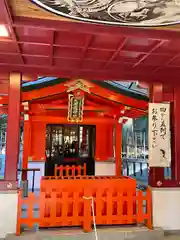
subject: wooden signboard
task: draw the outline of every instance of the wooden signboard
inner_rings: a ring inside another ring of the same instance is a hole
[[[69,94],[68,111],[68,121],[71,122],[82,122],[83,120],[83,111],[84,101],[84,97],[82,96],[76,96],[72,94]]]

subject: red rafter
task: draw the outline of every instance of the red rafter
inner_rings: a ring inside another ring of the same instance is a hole
[[[90,101],[93,101],[101,105],[101,104],[105,104],[107,106],[114,108],[118,108],[120,105],[120,103],[109,101],[108,99],[102,98],[103,97],[96,95],[92,94],[88,96],[88,99],[90,99]]]
[[[163,45],[165,41],[163,41],[165,40],[161,41],[158,43],[145,55],[137,62],[135,63],[133,67],[136,67],[141,63],[147,58],[148,58],[148,56],[161,46]]]
[[[80,60],[81,60],[80,69],[82,67],[84,58],[86,55],[87,51],[93,40],[93,35],[90,35],[90,37],[89,35],[85,45],[83,49],[82,56]]]
[[[88,37],[88,38],[84,47],[83,50],[82,58],[84,58],[89,47],[93,41],[93,37],[95,36],[91,35],[89,36]]]
[[[160,70],[167,66],[174,60],[180,56],[180,53],[177,54],[170,59],[164,64],[156,68],[153,72],[154,73],[155,73]]]
[[[103,67],[104,68],[106,68],[116,57],[119,53],[122,48],[123,48],[126,43],[128,39],[127,37],[123,40],[124,41],[120,40],[120,43],[118,47],[115,52],[114,52],[110,58]]]
[[[85,102],[85,104],[90,105],[96,107],[100,107],[102,105],[100,104],[99,104],[94,101],[93,101],[86,99]]]

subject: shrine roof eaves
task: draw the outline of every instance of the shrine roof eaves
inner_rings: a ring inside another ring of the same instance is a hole
[[[145,93],[141,93],[123,86],[120,84],[116,84],[111,81],[102,81],[92,80],[90,81],[104,88],[114,92],[117,93],[121,94],[140,100],[148,101],[149,99]],[[56,85],[67,81],[70,80],[65,78],[49,77],[43,77],[35,81],[24,83],[22,85],[22,91],[25,92],[36,90],[50,86]]]
[[[25,83],[22,84],[22,91],[24,92],[33,91],[31,90],[36,90],[50,86],[56,85],[67,81],[69,79],[64,78],[50,77],[43,77],[45,78],[41,78],[35,81],[33,81]]]
[[[93,82],[94,82],[99,85],[107,89],[116,93],[119,93],[125,95],[129,97],[136,98],[136,99],[148,101],[149,99],[146,95],[138,93],[132,90],[133,89],[126,88],[120,85],[114,85],[113,82],[109,81],[98,81],[94,80]]]

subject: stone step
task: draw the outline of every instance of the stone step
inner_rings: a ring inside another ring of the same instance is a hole
[[[163,230],[159,229],[149,230],[147,228],[143,227],[110,227],[108,228],[98,228],[97,231],[98,239],[96,239],[94,231],[90,233],[85,233],[80,230],[76,229],[67,229],[61,230],[63,229],[47,230],[41,230],[35,233],[36,232],[26,232],[21,235],[22,236],[9,235],[4,239],[7,240],[16,240],[20,239],[29,240],[129,240],[163,240],[164,238],[164,234]]]

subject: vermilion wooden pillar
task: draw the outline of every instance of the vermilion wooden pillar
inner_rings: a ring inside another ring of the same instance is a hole
[[[174,164],[172,163],[172,164],[174,168],[173,170],[174,178],[177,182],[180,188],[180,88],[178,85],[174,90],[174,100],[172,116],[172,124],[173,130],[172,128],[174,134],[172,137],[172,146],[174,149],[172,156],[172,161],[174,156]]]
[[[151,168],[150,167],[149,176],[149,185],[155,187],[157,187],[157,184],[158,182],[163,180],[164,178],[164,168],[159,168],[161,167],[153,168],[155,167]],[[151,97],[151,101],[155,103],[159,103],[163,102],[163,85],[161,84],[154,84],[151,89],[151,94],[150,92],[151,96],[149,97]]]
[[[116,169],[116,176],[121,176],[122,162],[122,124],[117,122],[116,125],[116,138],[115,153]]]
[[[24,133],[23,150],[23,158],[22,167],[23,169],[27,169],[28,167],[28,157],[30,156],[31,148],[31,129],[32,131],[31,126],[31,116],[30,116],[27,114],[25,114],[24,119]],[[24,172],[22,176],[22,180],[27,180],[27,172]]]
[[[6,149],[6,153],[5,172],[5,176],[4,189],[17,189],[17,170],[19,155],[20,130],[20,111],[21,89],[21,74],[19,73],[11,73],[10,75],[9,90],[8,113],[8,121],[7,130]]]
[[[108,158],[113,158],[114,154],[114,148],[113,143],[114,145],[113,136],[114,128],[114,124],[108,124],[107,129],[107,145],[106,143],[107,147],[107,152]]]
[[[107,141],[106,137],[107,137],[106,133],[107,129],[106,128],[107,124],[102,123],[98,123],[96,126],[96,160],[101,161],[107,160],[107,156],[108,157],[106,153],[107,153],[106,150],[107,150],[106,147],[106,139]]]

